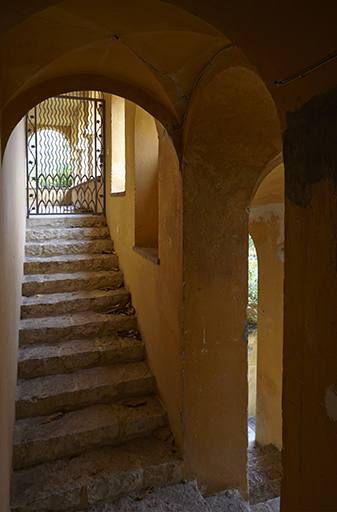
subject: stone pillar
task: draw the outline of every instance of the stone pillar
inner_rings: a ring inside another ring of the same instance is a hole
[[[284,157],[286,178],[285,249],[285,308],[284,341],[283,424],[283,459],[284,477],[281,490],[281,511],[336,511],[337,497],[336,472],[337,438],[337,211],[337,89],[329,94],[315,97],[296,112],[288,115],[288,127],[284,135]]]

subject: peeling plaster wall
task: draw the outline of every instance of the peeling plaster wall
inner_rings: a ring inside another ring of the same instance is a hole
[[[281,510],[289,512],[308,511],[335,511],[337,500],[336,471],[337,431],[335,401],[337,357],[336,329],[337,265],[337,152],[336,137],[337,115],[337,89],[328,94],[315,97],[296,112],[288,115],[288,127],[284,135],[285,189],[285,281],[284,350],[283,417],[283,459],[284,477],[281,488]]]
[[[24,181],[25,147],[25,138],[24,123],[22,120],[11,135],[4,155],[0,172],[0,325],[0,421],[0,497],[1,511],[9,511],[9,492],[12,458],[12,439],[15,415],[15,395],[16,389],[18,338],[21,300],[21,286],[23,274],[24,241],[25,233],[25,185]]]
[[[147,358],[156,377],[159,394],[165,405],[168,413],[170,424],[175,436],[177,444],[182,450],[182,434],[181,413],[182,409],[181,340],[182,267],[182,212],[181,179],[176,152],[168,135],[159,141],[158,156],[158,195],[159,207],[158,230],[158,249],[159,265],[132,250],[135,243],[135,154],[140,141],[142,145],[142,152],[146,151],[146,144],[158,144],[158,134],[150,130],[146,140],[146,133],[138,134],[138,128],[144,128],[150,114],[126,100],[125,118],[126,140],[126,194],[120,197],[108,196],[106,207],[111,236],[115,242],[115,248],[119,256],[120,266],[124,273],[126,287],[131,291],[133,304],[136,310],[140,332],[145,342]],[[160,136],[164,130],[160,127]]]

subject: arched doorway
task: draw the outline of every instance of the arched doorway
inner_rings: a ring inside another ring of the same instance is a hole
[[[248,466],[249,498],[251,506],[280,496],[280,486],[283,471],[281,461],[282,437],[282,408],[283,340],[283,284],[284,272],[282,251],[284,240],[284,169],[281,155],[268,165],[265,174],[268,173],[260,183],[251,203],[249,221],[249,229],[256,246],[259,264],[258,305],[257,331],[254,339],[249,340],[248,347],[254,354],[254,358],[249,354],[248,358],[254,359],[249,367],[250,388],[254,386],[255,397],[255,440],[248,445]],[[254,372],[255,380],[251,379]]]
[[[251,204],[249,222],[249,229],[255,243],[259,260],[259,286],[258,319],[257,382],[256,413],[256,439],[260,445],[274,444],[278,449],[282,449],[282,409],[281,405],[282,389],[283,328],[283,290],[284,268],[281,254],[284,241],[284,168],[282,162],[272,170],[268,174],[260,184]]]
[[[31,215],[70,214],[90,213],[99,214],[104,212],[105,136],[105,106],[102,94],[91,91],[81,91],[50,98],[40,103],[30,110],[26,117],[27,157],[27,218]]]
[[[275,105],[264,85],[253,71],[245,67],[229,67],[213,77],[209,77],[196,93],[197,102],[187,119],[189,129],[186,154],[186,164],[183,169],[184,211],[184,310],[183,325],[185,393],[185,436],[186,458],[192,472],[197,472],[200,480],[204,482],[204,492],[211,493],[226,487],[235,487],[248,500],[247,477],[247,408],[248,404],[246,314],[248,290],[247,261],[248,253],[249,207],[257,184],[267,165],[281,150],[281,141]]]
[[[247,311],[248,333],[248,447],[255,443],[256,423],[256,392],[257,370],[257,339],[258,309],[258,259],[255,245],[251,235],[249,235],[248,252],[248,300]]]

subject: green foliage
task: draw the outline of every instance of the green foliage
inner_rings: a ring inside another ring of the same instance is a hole
[[[257,255],[254,243],[250,235],[249,236],[249,244],[248,267],[248,308],[249,312],[248,315],[248,319],[251,324],[256,325],[257,323],[258,292],[258,262]]]
[[[55,173],[45,176],[44,174],[40,174],[38,180],[38,184],[40,189],[45,188],[49,188],[53,187],[58,188],[67,188],[71,187],[73,183],[73,179],[71,173],[71,168],[67,168],[60,171],[58,169]]]

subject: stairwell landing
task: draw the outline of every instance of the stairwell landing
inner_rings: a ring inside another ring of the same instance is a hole
[[[140,337],[129,291],[124,286],[122,273],[118,268],[118,261],[105,219],[100,216],[74,216],[70,217],[38,217],[27,220],[22,307],[19,338],[18,375],[16,403],[16,419],[13,448],[13,470],[11,496],[11,512],[45,511],[72,511],[85,510],[96,504],[114,501],[122,496],[141,491],[149,486],[162,486],[178,482],[181,477],[181,458],[169,430],[166,412],[156,393],[155,378],[146,361],[144,344]]]

